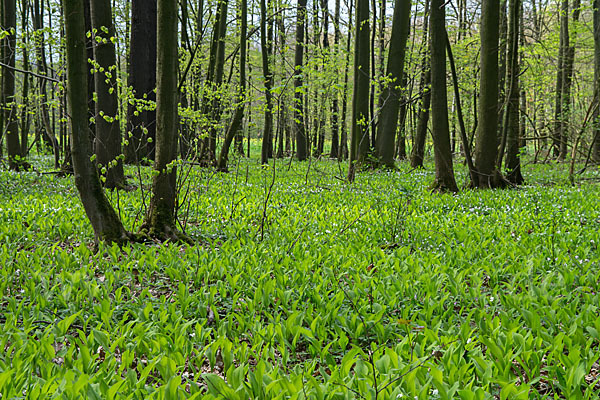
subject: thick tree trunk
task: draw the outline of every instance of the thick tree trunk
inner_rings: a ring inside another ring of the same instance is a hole
[[[370,45],[369,0],[357,0],[356,19],[355,59],[354,64],[354,84],[352,118],[351,143],[350,150],[350,162],[348,176],[350,182],[354,181],[356,170],[360,165],[367,161],[369,149],[369,131],[370,123],[369,119],[370,93]]]
[[[129,102],[127,113],[127,140],[126,163],[152,162],[155,156],[156,120],[156,113],[154,103],[157,99],[154,91],[156,87],[156,70],[157,44],[156,19],[157,7],[156,0],[132,0],[131,9],[131,32],[128,77],[128,85],[133,91],[134,100]]]
[[[446,41],[445,18],[445,8],[443,0],[432,0],[430,21],[431,33],[431,90],[432,102],[431,106],[432,120],[432,134],[434,145],[434,151],[436,176],[432,187],[435,191],[446,192],[458,192],[454,175],[451,148],[449,127],[446,76]]]
[[[178,53],[178,0],[158,0],[157,9],[157,107],[156,151],[154,167],[155,173],[152,185],[152,196],[143,229],[147,229],[150,236],[165,240],[179,241],[188,239],[176,230],[175,209],[177,197],[176,178],[176,168],[175,163],[177,156],[178,95],[177,91]]]
[[[498,24],[500,9],[498,0],[483,0],[480,32],[482,44],[480,66],[480,103],[478,113],[478,124],[474,157],[477,176],[477,182],[472,182],[473,187],[484,188],[492,188],[500,185],[500,175],[496,167],[496,161],[498,149],[498,100],[499,94],[498,73],[498,49],[499,31]]]
[[[5,124],[0,129],[4,130],[5,134],[9,167],[12,170],[18,171],[22,169],[26,166],[23,161],[23,155],[21,150],[19,132],[19,125],[17,115],[17,106],[15,102],[15,79],[14,70],[17,50],[16,45],[16,4],[15,0],[2,0],[2,28],[7,32],[6,36],[2,41],[2,45],[3,63],[8,66],[2,69],[2,111],[4,115],[3,119]]]
[[[411,0],[397,0],[395,4],[389,53],[386,74],[386,83],[381,92],[381,96],[379,101],[380,107],[380,111],[377,138],[376,143],[376,153],[380,163],[389,167],[394,167],[395,140],[398,127],[398,116],[402,92],[401,86],[404,67],[406,47],[410,26]]]
[[[119,116],[119,103],[117,91],[117,71],[115,46],[112,40],[116,35],[114,27],[110,0],[94,0],[90,2],[94,44],[93,48],[95,63],[94,67],[95,73],[95,124],[96,134],[94,144],[94,148],[96,156],[96,162],[105,180],[104,184],[106,188],[112,189],[117,188],[125,188],[126,185],[123,168],[121,145],[121,136]]]
[[[71,154],[75,178],[75,183],[87,216],[93,228],[96,242],[100,241],[121,243],[130,239],[129,235],[124,229],[118,216],[106,197],[96,167],[90,159],[92,153],[89,138],[89,134],[87,98],[87,77],[89,73],[87,62],[84,16],[84,0],[63,0],[65,33],[66,38],[67,80],[68,105],[71,130],[70,134]]]

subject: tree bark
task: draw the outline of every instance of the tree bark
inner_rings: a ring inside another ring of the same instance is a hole
[[[506,81],[508,85],[507,102],[505,113],[506,133],[506,137],[503,141],[500,154],[501,159],[504,146],[504,140],[506,141],[506,154],[505,167],[507,172],[506,179],[515,185],[523,184],[524,180],[521,173],[520,162],[520,143],[519,139],[520,131],[519,108],[520,108],[519,71],[519,22],[520,0],[509,0],[509,21],[508,44],[507,65],[507,74]],[[499,162],[498,168],[502,167]]]
[[[380,163],[389,167],[394,167],[395,140],[398,127],[398,116],[402,92],[401,86],[405,60],[406,45],[408,38],[410,26],[411,0],[397,0],[395,5],[386,74],[387,81],[381,92],[380,105],[380,111],[376,147],[376,153]]]
[[[499,186],[501,180],[496,165],[496,161],[498,149],[498,106],[499,88],[498,79],[499,75],[498,66],[498,49],[499,31],[498,24],[500,9],[498,0],[483,0],[480,33],[481,37],[480,76],[480,103],[478,113],[478,124],[474,157],[477,176],[477,181],[472,183],[473,187],[484,188],[491,188]]]
[[[304,77],[303,64],[305,41],[305,28],[306,8],[307,0],[298,0],[297,9],[296,36],[294,89],[294,121],[296,141],[296,153],[299,161],[303,161],[307,159],[308,155],[308,147],[304,122],[304,98],[303,93]]]
[[[428,41],[429,29],[430,0],[426,0],[424,5],[425,9],[424,14],[422,41],[423,50],[421,64],[421,74],[419,88],[422,97],[420,105],[418,109],[418,121],[413,146],[411,153],[411,168],[423,168],[425,146],[429,121],[431,100],[430,83],[431,85],[431,76]]]
[[[155,172],[152,185],[152,196],[143,229],[148,231],[150,236],[163,240],[181,241],[188,239],[176,230],[175,209],[177,197],[176,178],[177,170],[175,163],[177,156],[178,95],[177,91],[178,85],[177,77],[178,69],[178,0],[158,0],[157,9],[157,69],[156,73],[157,83],[157,107],[156,151],[154,167]]]
[[[454,175],[451,148],[449,127],[446,76],[446,39],[445,16],[444,0],[432,0],[430,21],[431,29],[431,92],[432,102],[431,106],[432,120],[432,134],[434,145],[435,168],[436,172],[435,180],[432,186],[433,190],[441,192],[458,192]]]
[[[141,162],[147,163],[153,161],[155,156],[156,122],[156,111],[155,107],[156,97],[155,91],[156,85],[156,76],[157,38],[156,25],[157,5],[156,0],[132,0],[131,9],[131,30],[128,75],[128,86],[133,90],[133,98],[129,103],[127,111],[127,135],[126,162],[131,164]]]
[[[106,197],[95,165],[90,159],[92,152],[89,136],[87,97],[87,79],[88,75],[84,17],[84,0],[63,0],[65,34],[66,38],[67,83],[68,106],[70,118],[70,136],[71,152],[76,186],[87,216],[93,228],[96,242],[100,241],[121,243],[129,239],[129,234],[125,230],[118,216]]]
[[[239,97],[235,112],[231,123],[226,134],[223,146],[220,153],[217,166],[218,170],[223,171],[227,170],[228,155],[231,143],[240,130],[244,114],[246,95],[246,76],[247,42],[246,38],[247,32],[247,0],[240,0],[240,70]]]
[[[600,101],[598,97],[600,93],[600,0],[593,0],[593,18],[594,40],[594,63],[595,83],[596,101]],[[595,124],[593,130],[592,159],[596,164],[600,164],[600,111],[598,107],[595,108],[594,119]]]
[[[272,44],[269,39],[267,32],[267,0],[260,0],[261,18],[260,26],[261,36],[261,48],[263,72],[265,92],[266,103],[265,107],[264,124],[261,153],[261,162],[263,165],[268,163],[269,158],[272,152],[273,118],[272,107],[273,109],[273,96],[272,92],[273,82],[273,75],[270,69],[270,64],[269,56],[271,53],[271,48]]]
[[[14,72],[17,48],[16,47],[16,4],[15,0],[2,0],[2,28],[7,32],[6,36],[2,41],[2,45],[3,63],[8,66],[2,68],[2,111],[4,115],[4,125],[0,126],[5,133],[9,166],[10,170],[20,171],[27,165],[23,163],[23,155],[21,150],[15,93],[15,77]]]
[[[350,182],[354,181],[357,168],[367,160],[369,149],[369,129],[370,125],[369,120],[370,92],[370,49],[369,0],[357,0],[356,17],[356,27],[354,73],[354,84],[352,118],[351,143],[350,150],[350,162],[348,176]]]
[[[93,33],[93,50],[95,62],[94,68],[95,72],[95,124],[96,134],[94,144],[94,148],[96,156],[96,162],[105,180],[104,184],[106,188],[113,189],[125,188],[126,184],[123,168],[121,145],[122,138],[120,129],[119,112],[119,102],[117,90],[117,73],[118,75],[115,47],[113,40],[116,34],[113,22],[112,10],[110,0],[94,0],[90,2]]]

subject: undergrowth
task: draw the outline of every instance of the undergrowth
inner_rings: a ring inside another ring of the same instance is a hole
[[[571,187],[562,167],[527,165],[526,186],[514,191],[464,191],[456,195],[431,194],[426,189],[433,179],[431,170],[411,171],[402,164],[397,171],[369,171],[359,174],[354,185],[343,182],[345,168],[332,161],[303,163],[279,161],[265,169],[252,160],[240,160],[227,175],[193,167],[182,187],[178,212],[180,228],[197,241],[194,246],[132,244],[124,248],[101,246],[98,252],[91,251],[93,235],[70,178],[59,178],[50,174],[0,172],[0,398],[70,398],[383,399],[461,399],[596,398],[599,391],[600,293],[600,187],[591,180]],[[141,223],[148,181],[129,178],[138,190],[109,194],[127,228],[134,231]],[[598,170],[590,169],[585,178],[598,179]],[[466,174],[461,170],[456,181],[464,182]]]

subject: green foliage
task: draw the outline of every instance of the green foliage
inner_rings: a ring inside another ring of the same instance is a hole
[[[264,199],[271,183],[272,167],[263,169],[253,161],[241,160],[228,176],[193,167],[189,175],[190,192],[177,211],[183,227],[199,243],[192,247],[140,245],[101,247],[97,253],[91,251],[92,232],[70,180],[49,175],[0,172],[0,393],[3,398],[46,398],[367,399],[518,399],[554,397],[590,399],[597,395],[600,321],[598,315],[600,283],[598,186],[570,187],[564,175],[552,176],[542,167],[528,166],[526,180],[538,184],[513,191],[466,191],[457,196],[431,194],[426,190],[432,173],[406,170],[366,172],[351,186],[333,177],[345,174],[331,161],[276,166],[276,178],[264,213]],[[129,230],[138,228],[143,199],[140,187],[133,192],[109,194]],[[142,167],[142,189],[150,179],[150,170]],[[553,186],[538,185],[547,181],[560,182]]]

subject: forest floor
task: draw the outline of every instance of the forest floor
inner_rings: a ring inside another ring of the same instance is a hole
[[[183,178],[178,214],[182,229],[196,241],[196,246],[165,244],[103,246],[92,252],[93,235],[71,179],[48,174],[0,172],[0,398],[185,398],[268,399],[291,398],[330,399],[461,399],[596,398],[600,390],[600,184],[600,169],[589,168],[572,187],[567,178],[568,165],[526,165],[523,169],[527,185],[515,190],[463,191],[456,195],[431,194],[427,188],[433,180],[433,167],[413,172],[402,162],[397,171],[366,171],[351,185],[342,180],[348,165],[328,160],[302,163],[279,160],[265,169],[254,160],[233,160],[229,175],[185,165],[178,169]],[[136,191],[108,193],[128,230],[139,228],[149,196],[150,170],[127,169]],[[460,187],[466,180],[466,171],[460,167],[456,177]],[[44,158],[33,161],[41,172],[48,160]]]

